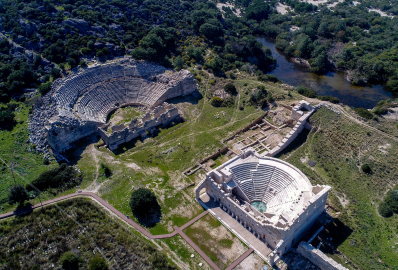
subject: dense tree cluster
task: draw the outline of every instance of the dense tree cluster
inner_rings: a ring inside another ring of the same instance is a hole
[[[398,63],[396,43],[398,33],[394,30],[397,26],[397,20],[379,14],[375,12],[368,12],[368,8],[378,8],[384,12],[394,14],[398,12],[397,1],[363,1],[355,6],[349,1],[343,1],[332,8],[321,7],[317,13],[311,13],[311,8],[304,8],[307,12],[297,9],[297,5],[303,5],[307,3],[290,0],[284,3],[294,8],[294,12],[290,15],[298,15],[294,17],[287,15],[271,16],[267,22],[264,30],[268,36],[275,37],[277,41],[277,48],[291,56],[309,59],[312,70],[317,73],[323,73],[332,68],[337,68],[343,70],[353,70],[351,81],[355,84],[364,84],[370,82],[382,82],[388,81],[388,86],[392,89],[396,89],[398,75],[397,71]],[[298,26],[297,30],[292,30],[290,26]]]

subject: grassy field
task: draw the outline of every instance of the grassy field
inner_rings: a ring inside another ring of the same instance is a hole
[[[336,247],[362,269],[394,269],[398,267],[398,255],[396,246],[398,218],[396,215],[387,219],[378,215],[377,207],[386,192],[398,183],[397,156],[397,142],[354,122],[323,107],[311,117],[310,121],[314,129],[303,142],[302,146],[280,156],[280,158],[284,159],[296,166],[308,176],[313,184],[327,184],[332,186],[328,201],[333,207],[339,210],[338,217],[334,223],[330,225],[321,237],[326,238],[332,237],[332,241],[327,241],[332,247]],[[361,165],[367,163],[372,168],[373,174],[365,174],[360,169]],[[345,261],[340,255],[328,253],[330,256],[345,265]],[[312,168],[306,163],[307,159],[317,162],[316,166]],[[321,248],[326,252],[331,249],[326,246]]]
[[[209,214],[208,214],[184,230],[184,232],[195,244],[199,246],[202,251],[219,267],[223,269],[227,267],[249,248],[244,244],[234,235],[222,225],[219,221]]]
[[[38,210],[24,217],[12,218],[0,222],[0,267],[6,267],[3,269],[31,269],[35,265],[40,265],[40,269],[61,268],[59,261],[61,254],[71,250],[81,258],[81,269],[88,269],[89,260],[97,254],[104,258],[112,269],[176,269],[163,253],[159,252],[157,247],[150,241],[145,239],[126,225],[112,218],[102,209],[85,197],[63,202],[44,208],[44,211]]]

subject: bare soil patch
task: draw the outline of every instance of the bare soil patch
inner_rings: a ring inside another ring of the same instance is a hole
[[[253,252],[252,254],[247,257],[239,264],[233,269],[236,270],[245,270],[249,269],[254,270],[258,270],[263,269],[264,263],[264,262],[257,254]]]
[[[215,218],[210,215],[206,215],[185,230],[185,232],[190,239],[201,248],[212,261],[216,263],[221,269],[225,268],[242,255],[242,254],[249,249],[235,236]]]

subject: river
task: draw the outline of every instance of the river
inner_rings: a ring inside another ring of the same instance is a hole
[[[288,56],[284,55],[281,51],[277,50],[273,41],[265,38],[257,38],[261,43],[272,51],[272,55],[277,61],[277,67],[269,73],[275,75],[280,80],[290,85],[296,86],[300,85],[317,92],[318,96],[331,96],[339,98],[341,103],[346,105],[355,107],[372,108],[376,105],[378,101],[398,97],[385,89],[385,86],[379,85],[355,86],[346,82],[342,72],[329,72],[324,75],[318,75],[305,70],[306,69],[292,62]]]

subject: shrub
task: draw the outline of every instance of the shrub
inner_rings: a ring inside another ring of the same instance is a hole
[[[174,60],[173,64],[175,69],[177,70],[181,70],[184,66],[184,61],[181,56],[177,56]]]
[[[391,80],[386,83],[387,88],[391,91],[397,92],[398,90],[398,80]]]
[[[52,82],[45,82],[47,83],[42,83],[38,88],[39,93],[42,95],[44,95],[50,91],[51,89]]]
[[[5,127],[14,125],[16,123],[15,118],[14,120],[15,115],[12,108],[9,106],[7,107],[0,107],[0,127]]]
[[[79,65],[82,67],[87,67],[87,65],[85,61],[84,60],[80,60]]]
[[[355,111],[358,115],[366,119],[371,119],[373,118],[373,114],[366,109],[364,108],[356,108]]]
[[[155,195],[151,190],[144,188],[140,188],[132,192],[130,200],[130,207],[134,215],[141,217],[152,214],[153,213],[160,208],[160,206],[157,201],[157,199]]]
[[[63,269],[67,270],[71,270],[78,269],[80,260],[78,256],[74,253],[69,251],[70,252],[65,252],[60,258],[60,263]]]
[[[372,172],[371,167],[367,164],[363,164],[361,167],[361,169],[364,173],[371,174]]]
[[[212,98],[211,101],[211,105],[215,107],[220,107],[223,103],[223,99],[217,96],[216,96]]]
[[[389,217],[391,217],[393,214],[393,212],[391,208],[387,203],[383,202],[379,205],[379,206],[378,210],[380,215],[386,218]]]
[[[387,196],[385,200],[385,203],[387,203],[394,213],[398,213],[398,190],[393,190],[389,192],[388,192]]]
[[[269,103],[273,103],[275,100],[271,93],[269,93],[268,95],[268,99],[267,97]]]
[[[237,93],[236,87],[231,83],[229,83],[224,86],[224,90],[228,93],[232,95]]]
[[[107,178],[111,176],[112,174],[112,172],[108,166],[102,163],[101,164],[100,173],[104,175]]]
[[[296,87],[297,92],[300,94],[309,98],[317,98],[317,93],[314,91],[308,89],[301,86],[297,86],[299,87]]]
[[[279,80],[275,75],[269,74],[267,75],[260,75],[256,78],[260,81],[264,81],[262,82],[269,81],[274,82],[276,82],[274,83],[279,82]]]
[[[372,112],[373,113],[379,115],[381,115],[387,113],[387,108],[379,107],[377,107],[373,109]]]
[[[28,194],[24,186],[22,185],[18,185],[18,184],[11,187],[11,188],[8,195],[8,200],[12,203],[17,203],[21,204],[25,201],[28,200]]]
[[[103,258],[97,256],[90,260],[89,265],[89,269],[92,270],[108,270],[108,266],[106,260]]]
[[[335,104],[337,104],[341,101],[336,97],[326,96],[319,96],[318,99],[324,101],[328,101]]]

